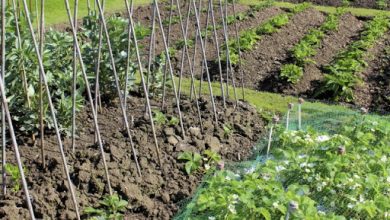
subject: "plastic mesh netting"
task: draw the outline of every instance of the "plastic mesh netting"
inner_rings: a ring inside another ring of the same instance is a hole
[[[301,127],[299,131],[297,106],[290,112],[289,129],[286,131],[286,117],[273,128],[273,133],[270,152],[267,156],[268,134],[264,136],[254,148],[254,157],[249,161],[226,164],[224,170],[209,172],[206,176],[193,197],[183,205],[181,210],[175,219],[390,219],[390,121],[388,117],[372,115],[362,115],[356,111],[335,107],[330,108],[314,105],[307,105],[303,104],[301,114]]]

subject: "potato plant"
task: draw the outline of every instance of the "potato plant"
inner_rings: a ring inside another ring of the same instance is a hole
[[[230,40],[228,44],[229,48],[229,58],[230,62],[234,65],[238,64],[239,58],[239,47],[241,50],[241,52],[249,51],[252,50],[256,43],[260,40],[263,35],[269,35],[276,32],[281,28],[289,23],[290,17],[297,13],[299,13],[307,9],[312,6],[309,4],[300,4],[294,8],[291,13],[284,13],[277,15],[255,28],[242,31],[239,35],[239,39],[240,45],[238,45],[236,40]],[[221,60],[227,62],[226,51],[226,44],[221,46],[222,55]],[[264,7],[268,7],[273,3],[266,3]]]
[[[289,82],[293,84],[297,84],[303,75],[304,68],[306,63],[315,62],[309,59],[317,54],[317,49],[320,47],[322,39],[327,35],[325,34],[331,31],[336,31],[339,25],[340,18],[344,11],[345,10],[339,9],[337,13],[328,15],[325,21],[320,27],[312,29],[299,41],[291,50],[291,56],[293,60],[293,63],[283,65],[280,72],[280,76],[285,79]]]
[[[353,89],[362,82],[362,81],[358,73],[364,70],[367,65],[366,60],[368,54],[367,50],[373,47],[376,42],[382,37],[383,37],[389,28],[390,22],[389,18],[383,15],[378,15],[366,24],[364,30],[361,34],[360,39],[350,44],[348,48],[338,54],[338,55],[331,64],[325,67],[326,73],[323,86],[318,93],[324,93],[329,94],[336,100],[353,101],[354,98],[353,93]]]

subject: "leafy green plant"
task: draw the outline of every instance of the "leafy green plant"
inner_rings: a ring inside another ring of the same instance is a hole
[[[202,157],[199,153],[187,152],[183,152],[179,154],[178,159],[186,162],[185,165],[185,170],[188,175],[189,175],[201,168],[202,164]]]
[[[176,117],[172,116],[169,121],[168,124],[171,126],[175,126],[179,124],[180,120]]]
[[[162,111],[155,110],[154,112],[153,110],[153,120],[156,124],[162,126],[160,125],[165,125],[167,122],[168,121],[167,118],[164,113],[160,112]]]
[[[11,164],[7,163],[6,165],[5,163],[5,172],[9,175],[11,176],[11,180],[13,185],[12,189],[14,192],[18,192],[20,190],[21,186],[21,174],[19,171],[18,166]],[[24,171],[22,172],[26,173],[26,169],[24,167],[23,169]]]
[[[221,156],[217,153],[211,150],[206,150],[202,153],[206,156],[206,160],[209,165],[211,164],[215,164],[219,162],[220,160],[221,162]]]
[[[166,56],[164,52],[163,52],[154,58],[153,64],[151,67],[151,72],[146,74],[147,76],[149,96],[154,97],[158,97],[162,96],[164,83],[164,70],[166,62]],[[170,74],[166,74],[165,85],[167,88],[171,87],[171,84],[168,82],[171,81]]]
[[[100,203],[100,207],[98,208],[87,207],[84,211],[84,213],[93,218],[90,219],[94,219],[115,220],[120,220],[124,219],[123,212],[125,212],[128,204],[128,202],[124,200],[120,199],[120,198],[117,194],[113,194],[115,195],[105,197]]]
[[[294,84],[296,84],[303,75],[303,69],[300,67],[294,64],[287,64],[282,66],[280,76],[281,74],[281,77]]]
[[[319,219],[340,220],[348,218],[379,219],[387,219],[390,200],[388,188],[390,177],[388,171],[390,150],[386,147],[390,141],[390,130],[389,122],[382,120],[362,120],[359,116],[347,125],[336,130],[334,134],[321,133],[312,129],[296,131],[285,131],[285,129],[277,129],[275,141],[271,159],[242,164],[238,169],[218,171],[205,182],[206,186],[202,188],[189,205],[191,213],[187,213],[186,218],[196,217],[200,219],[284,219],[288,218],[297,219]],[[345,151],[340,152],[340,145]]]
[[[232,135],[234,131],[231,125],[229,124],[225,124],[227,123],[223,124],[224,137],[227,138],[228,138]]]
[[[318,92],[318,94],[330,93],[335,100],[353,101],[353,89],[362,82],[361,78],[356,74],[363,70],[367,65],[366,58],[367,50],[373,46],[377,40],[383,36],[389,28],[390,20],[386,16],[378,15],[366,24],[364,30],[361,34],[360,39],[354,42],[345,50],[339,53],[335,60],[330,65],[325,67],[327,74],[324,79],[324,83]]]
[[[376,4],[379,9],[384,10],[388,8],[388,1],[386,0],[376,0]]]

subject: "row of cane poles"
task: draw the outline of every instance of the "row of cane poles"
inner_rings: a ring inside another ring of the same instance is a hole
[[[215,122],[218,123],[217,115],[206,55],[207,35],[203,38],[201,32],[200,16],[202,0],[200,0],[197,7],[195,0],[188,1],[188,9],[185,24],[182,17],[179,0],[176,0],[177,11],[179,15],[181,30],[184,42],[182,54],[179,84],[179,90],[177,90],[174,78],[172,66],[169,55],[169,41],[174,1],[171,0],[169,17],[168,36],[165,34],[158,2],[153,0],[152,7],[152,31],[149,44],[149,57],[147,70],[150,74],[153,53],[157,35],[155,31],[156,21],[159,26],[163,40],[167,63],[164,76],[168,71],[171,77],[183,139],[185,134],[180,106],[180,93],[185,56],[187,59],[191,76],[191,98],[193,94],[196,102],[199,121],[202,128],[201,114],[194,84],[195,80],[194,74],[195,54],[191,62],[188,45],[188,29],[191,11],[194,11],[196,23],[196,42],[200,43],[202,58],[202,68],[206,73]],[[86,87],[86,91],[92,114],[95,128],[96,141],[99,147],[105,171],[106,183],[111,196],[112,190],[101,137],[99,129],[97,114],[99,94],[99,69],[103,37],[106,39],[109,55],[117,90],[125,128],[128,135],[137,170],[138,175],[142,176],[131,135],[126,109],[127,92],[122,96],[117,73],[105,16],[104,15],[104,1],[95,0],[95,6],[98,10],[101,25],[100,29],[97,67],[95,87],[95,95],[93,99],[77,36],[77,24],[78,0],[74,1],[74,12],[72,18],[69,0],[64,0],[74,42],[73,83],[73,91],[76,87],[76,80],[77,58]],[[44,0],[41,0],[41,5],[39,25],[39,39],[37,39],[26,0],[21,0],[27,22],[37,57],[41,80],[40,99],[43,104],[42,90],[46,93],[56,136],[66,177],[77,218],[80,219],[80,214],[74,189],[72,185],[63,145],[47,80],[42,58],[44,38]],[[1,0],[1,44],[2,56],[0,88],[2,105],[2,137],[3,193],[6,194],[6,175],[4,168],[6,161],[6,122],[14,151],[18,168],[21,175],[22,184],[31,218],[35,219],[32,203],[24,173],[17,142],[7,101],[4,78],[5,68],[5,46],[6,0]],[[232,66],[229,60],[229,55],[227,21],[227,0],[225,0],[225,6],[224,11],[222,0],[219,3],[227,54],[225,88],[223,84],[221,61],[213,5],[213,0],[208,0],[206,32],[211,18],[214,41],[218,55],[220,79],[220,83],[224,107],[228,96],[228,78],[230,74],[234,90],[234,96],[237,105],[237,97]],[[134,29],[133,13],[133,2],[124,1],[129,18],[128,39],[128,52],[132,41],[136,52],[137,62],[141,78],[141,83],[145,94],[146,106],[152,129],[155,146],[160,166],[162,165],[152,114],[148,92],[148,82],[145,78],[138,45]],[[44,149],[44,132],[42,109],[40,109],[40,132],[42,165],[45,166]],[[73,98],[72,149],[75,149],[75,98]],[[21,43],[17,12],[15,13],[17,35]],[[125,87],[127,88],[129,62],[128,58]],[[162,108],[164,107],[166,90],[164,85]],[[16,7],[15,0],[12,0],[12,6],[15,12]],[[235,24],[236,40],[239,41],[237,29]],[[89,0],[87,0],[88,9],[91,9]],[[233,0],[233,14],[236,15]],[[196,45],[194,51],[196,54]],[[199,94],[201,90],[200,83]]]

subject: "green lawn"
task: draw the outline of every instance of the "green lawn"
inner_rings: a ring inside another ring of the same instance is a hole
[[[46,25],[50,25],[68,22],[68,20],[65,9],[65,5],[64,0],[45,0],[45,13]],[[124,0],[106,0],[106,11],[112,12],[113,11],[124,10],[125,6]],[[79,17],[87,15],[87,0],[79,0]],[[150,0],[134,0],[134,4],[137,5],[147,4]],[[69,0],[73,11],[74,0]],[[91,7],[94,8],[94,0],[90,0]],[[32,0],[33,6],[33,11],[35,11],[35,0]],[[38,2],[41,0],[37,0]]]

